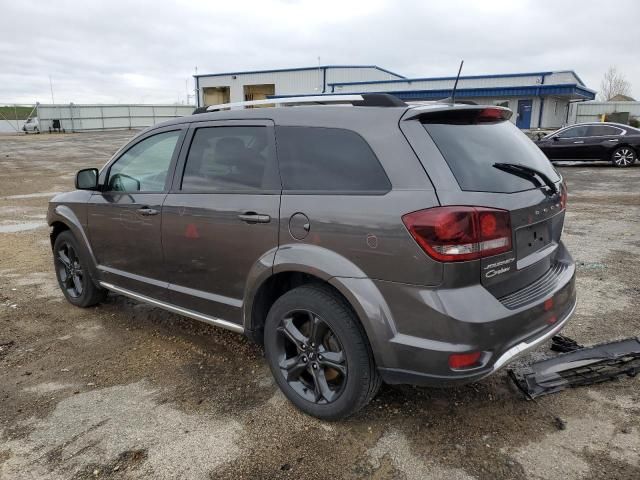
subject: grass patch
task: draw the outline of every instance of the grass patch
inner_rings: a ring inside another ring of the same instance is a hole
[[[34,108],[34,106],[0,106],[0,119],[13,120],[26,120]],[[33,110],[33,116],[37,116],[37,110]]]

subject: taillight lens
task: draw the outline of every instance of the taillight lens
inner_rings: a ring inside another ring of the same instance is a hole
[[[563,181],[560,190],[561,190],[560,197],[560,205],[561,209],[566,209],[568,196],[568,189],[566,184],[567,183]]]
[[[402,217],[403,222],[412,236],[425,252],[434,259],[444,262],[452,262],[473,260],[510,251],[512,247],[512,236],[509,211],[480,207],[458,206],[449,206],[421,210],[407,214]]]
[[[483,122],[495,122],[508,119],[511,117],[511,113],[509,110],[498,108],[485,108],[479,112],[476,121],[480,123]]]

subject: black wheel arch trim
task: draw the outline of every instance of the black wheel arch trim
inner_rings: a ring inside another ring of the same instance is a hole
[[[288,245],[283,256],[283,246],[265,254],[252,270],[246,285],[246,294],[243,304],[243,323],[246,335],[254,341],[261,343],[259,327],[254,323],[253,312],[258,293],[263,285],[274,275],[285,273],[301,273],[311,276],[328,285],[338,292],[356,315],[365,332],[377,366],[393,363],[391,358],[385,358],[385,352],[389,353],[389,349],[384,347],[385,343],[398,333],[390,309],[380,291],[372,280],[365,275],[357,266],[342,257],[339,263],[334,251],[328,258],[321,254],[327,249],[311,245]],[[326,266],[339,266],[339,272]],[[272,265],[268,266],[268,259],[272,259]],[[309,255],[312,250],[317,256]],[[318,261],[308,261],[313,259]],[[307,262],[303,263],[304,258]]]
[[[97,262],[84,228],[80,220],[70,207],[63,205],[57,205],[50,214],[48,218],[48,223],[50,227],[57,223],[61,223],[67,227],[74,235],[80,244],[89,261],[88,269],[91,277],[94,278],[98,275]],[[52,238],[52,249],[54,240]]]

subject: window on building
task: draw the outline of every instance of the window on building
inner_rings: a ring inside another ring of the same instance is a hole
[[[331,128],[293,127],[277,127],[276,132],[280,170],[284,189],[290,191],[318,192],[373,193],[384,193],[390,190],[391,186],[387,176],[374,153],[364,139],[356,133],[348,130]]]
[[[506,108],[510,108],[509,106],[510,104],[508,100],[496,100],[492,103],[496,106],[504,107]]]
[[[193,138],[187,159],[182,181],[181,190],[193,192],[246,191],[280,188],[277,182],[277,166],[268,137],[267,127],[253,126],[235,126],[233,127],[205,127],[197,129]]]

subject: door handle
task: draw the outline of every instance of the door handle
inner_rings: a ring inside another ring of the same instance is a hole
[[[577,144],[584,144],[584,141],[575,141],[572,143]]]
[[[160,212],[157,210],[153,209],[149,207],[142,207],[138,209],[137,208],[136,212],[141,215],[144,216],[151,216],[156,215]]]
[[[269,223],[272,218],[268,215],[262,214],[258,214],[254,212],[247,212],[244,214],[239,214],[238,217],[241,220],[247,223]]]

